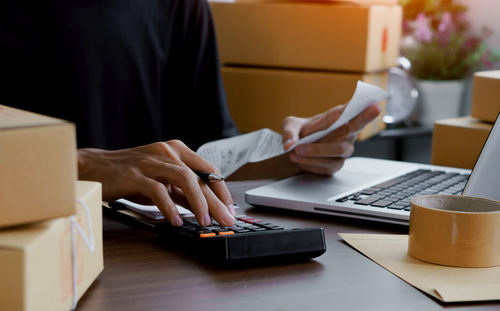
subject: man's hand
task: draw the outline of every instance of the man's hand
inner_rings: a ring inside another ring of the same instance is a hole
[[[160,142],[135,148],[110,151],[95,149],[78,149],[78,157],[79,179],[98,181],[103,184],[103,199],[109,201],[124,198],[143,203],[155,204],[172,225],[180,226],[183,222],[176,208],[175,203],[190,209],[196,216],[200,224],[206,226],[211,223],[211,216],[224,226],[233,226],[235,221],[233,201],[224,181],[205,183],[200,180],[193,170],[205,171],[220,174],[217,168],[206,161],[178,140]]]
[[[349,157],[354,151],[354,143],[360,131],[371,121],[379,115],[380,109],[377,104],[370,106],[349,122],[338,128],[315,143],[301,145],[296,147],[289,155],[290,161],[297,163],[302,170],[313,173],[324,175],[331,175],[341,169],[345,159]],[[284,148],[286,151],[297,141],[301,138],[329,127],[339,118],[345,107],[345,105],[333,107],[327,111],[309,118],[288,117],[283,120],[282,129],[282,133]]]

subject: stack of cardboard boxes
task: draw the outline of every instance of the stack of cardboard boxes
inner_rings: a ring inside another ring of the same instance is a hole
[[[402,11],[395,0],[380,4],[372,1],[292,2],[249,1],[223,2],[212,1],[211,5],[216,27],[222,65],[222,74],[231,113],[240,131],[247,132],[266,127],[280,132],[281,122],[288,115],[307,117],[324,111],[334,106],[344,104],[351,98],[358,79],[385,88],[387,81],[387,70],[397,62],[401,32]],[[368,137],[385,128],[381,116],[362,131],[360,138]]]
[[[472,169],[480,153],[494,122],[500,111],[500,70],[495,71],[487,71],[475,73],[473,81],[473,90],[470,116],[464,117],[440,120],[436,121],[434,128],[432,148],[432,163],[439,165]]]
[[[64,121],[0,105],[0,285],[0,310],[70,310],[75,299],[79,299],[103,269],[102,242],[101,187],[100,183],[76,181],[76,161],[75,130],[72,124]],[[87,237],[92,235],[91,245],[86,245],[82,237],[74,230],[71,218],[82,228]],[[88,207],[90,214],[86,213],[83,204],[77,204],[78,199]],[[72,235],[75,235],[75,246],[72,241]],[[75,272],[77,280],[72,280]],[[72,293],[76,289],[76,298]]]

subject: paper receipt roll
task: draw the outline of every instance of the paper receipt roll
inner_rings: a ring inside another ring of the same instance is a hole
[[[441,195],[418,196],[411,200],[411,206],[408,251],[409,255],[427,262],[449,266],[464,267],[490,267],[500,265],[500,201],[463,196]]]

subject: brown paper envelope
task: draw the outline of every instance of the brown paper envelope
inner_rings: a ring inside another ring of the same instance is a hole
[[[339,233],[340,237],[353,247],[366,256],[408,283],[428,294],[444,302],[484,301],[489,300],[500,300],[500,267],[486,268],[462,268],[437,265],[421,261],[412,257],[407,254],[408,246],[408,235],[359,234]]]

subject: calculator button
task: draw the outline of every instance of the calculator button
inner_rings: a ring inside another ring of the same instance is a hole
[[[265,229],[258,226],[249,226],[247,227],[245,228],[247,229],[254,230],[263,229]]]
[[[216,234],[212,232],[208,232],[210,233],[200,233],[200,237],[203,238],[212,237],[216,236]]]
[[[198,227],[198,226],[190,224],[185,224],[181,227],[184,229],[190,231],[197,231]]]
[[[214,232],[217,232],[221,230],[221,227],[215,226],[208,226],[206,227],[202,227],[200,228],[204,231]]]
[[[256,231],[267,231],[265,230],[267,229],[258,227],[256,228],[251,228],[250,230],[255,232]]]
[[[232,235],[235,233],[232,231],[221,231],[217,234],[222,235]]]
[[[239,217],[238,219],[247,223],[248,223],[252,224],[262,222],[262,220],[252,217],[248,216],[247,216],[243,216],[245,217]]]
[[[198,225],[198,223],[196,219],[194,218],[187,218],[183,220],[185,221],[183,222],[195,225]]]
[[[249,219],[247,220],[244,221],[251,224],[254,224],[262,222],[262,220],[258,219]]]
[[[256,226],[249,224],[240,224],[242,225],[238,225],[242,228],[249,229],[255,227],[256,227]]]

